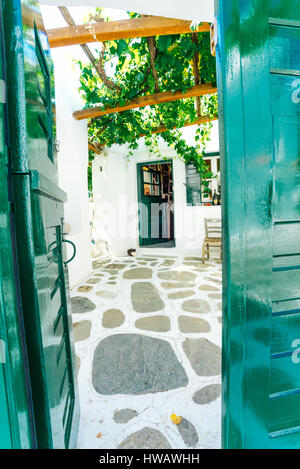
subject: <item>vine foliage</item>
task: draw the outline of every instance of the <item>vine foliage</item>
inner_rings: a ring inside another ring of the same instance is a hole
[[[215,58],[211,56],[209,32],[191,34],[160,36],[107,42],[98,46],[97,72],[92,64],[84,64],[78,61],[81,72],[80,81],[80,91],[86,107],[97,106],[105,108],[123,104],[135,98],[160,92],[181,90],[183,92],[195,85],[195,66],[198,70],[199,84],[210,83],[216,86],[216,75]],[[195,135],[195,145],[188,145],[179,129],[187,122],[196,120],[200,114],[204,116],[217,117],[217,95],[206,95],[201,98],[201,107],[195,105],[195,98],[189,98],[103,116],[89,121],[89,137],[91,142],[103,146],[110,147],[114,144],[128,144],[128,159],[138,147],[141,134],[151,152],[159,153],[158,139],[162,138],[168,145],[174,148],[181,159],[187,163],[193,163],[201,174],[205,187],[205,179],[212,177],[202,157],[210,137],[211,122],[198,125]],[[101,10],[96,8],[96,14],[92,15],[93,21],[104,21]],[[160,126],[165,126],[168,130],[158,134],[152,133]],[[128,13],[129,17],[136,17],[136,14]],[[89,159],[93,158],[92,151]]]

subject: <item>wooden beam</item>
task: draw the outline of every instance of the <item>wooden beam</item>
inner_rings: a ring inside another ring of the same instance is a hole
[[[155,134],[164,132],[169,130],[173,130],[182,128],[195,125],[198,125],[216,120],[218,120],[218,117],[201,116],[201,117],[197,119],[194,121],[187,121],[185,124],[180,127],[176,126],[171,129],[168,128],[164,126],[160,126],[151,133],[154,134]],[[141,133],[140,137],[144,137],[146,135],[142,135]]]
[[[174,101],[208,94],[213,94],[217,92],[217,89],[210,84],[201,84],[188,89],[183,95],[182,91],[177,91],[173,93],[172,91],[158,93],[153,95],[147,95],[140,97],[128,102],[122,106],[111,107],[104,109],[101,107],[90,107],[73,113],[73,117],[77,120],[81,120],[91,118],[96,118],[105,115],[132,109]]]
[[[100,42],[140,37],[146,37],[160,35],[170,35],[177,34],[192,33],[190,21],[152,16],[154,17],[146,17],[124,20],[103,22],[86,25],[71,26],[62,28],[51,29],[47,31],[49,41],[51,47],[58,47],[95,42]],[[210,23],[202,23],[197,30],[199,32],[205,32],[210,31]]]
[[[176,126],[175,126],[171,129],[168,128],[164,126],[160,126],[151,132],[152,134],[156,134],[164,132],[169,130],[173,130],[182,128],[195,125],[199,125],[204,123],[213,121],[218,120],[218,117],[202,116],[201,117],[197,119],[194,121],[188,121],[180,127]],[[143,134],[140,134],[139,138],[145,137],[147,135]]]
[[[76,24],[71,15],[67,7],[58,7],[59,10],[64,19],[69,26],[76,26]],[[81,47],[83,51],[84,51],[92,65],[94,66],[98,74],[98,71],[96,61],[94,56],[89,47],[85,44],[81,44]]]

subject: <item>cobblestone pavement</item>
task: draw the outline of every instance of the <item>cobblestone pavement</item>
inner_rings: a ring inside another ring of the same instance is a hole
[[[203,265],[198,257],[164,257],[154,256],[150,253],[148,257],[95,259],[93,263],[93,273],[86,282],[71,291],[77,366],[81,407],[81,419],[78,443],[78,448],[102,448],[106,449],[127,448],[175,448],[220,448],[220,409],[221,357],[221,294],[222,274],[220,260],[213,259]],[[177,425],[173,414],[182,418]]]

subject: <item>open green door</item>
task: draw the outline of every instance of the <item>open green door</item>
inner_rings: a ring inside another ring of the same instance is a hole
[[[53,67],[47,37],[36,0],[3,0],[7,73],[8,109],[10,137],[11,172],[16,228],[17,255],[20,278],[21,296],[24,315],[38,448],[68,448],[76,445],[79,416],[79,411],[71,313],[69,304],[68,275],[64,262],[66,258],[63,234],[64,204],[66,196],[58,186],[57,159],[55,148],[55,112]]]
[[[217,51],[221,149],[224,241],[224,258],[223,387],[223,447],[228,448],[300,448],[300,362],[299,357],[300,331],[300,0],[216,0],[217,28]]]
[[[35,436],[31,401],[30,396],[30,386],[27,363],[27,357],[21,308],[18,299],[18,287],[16,266],[14,260],[14,248],[13,231],[14,217],[11,208],[10,180],[8,168],[9,164],[8,152],[9,140],[7,125],[6,81],[5,72],[5,63],[3,43],[2,3],[0,1],[0,449],[23,448],[31,448],[35,446]]]

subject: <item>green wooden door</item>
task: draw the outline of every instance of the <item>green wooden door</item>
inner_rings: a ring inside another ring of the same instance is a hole
[[[161,243],[169,241],[168,235],[165,231],[163,218],[169,216],[167,210],[167,205],[165,201],[162,197],[162,186],[158,172],[151,169],[155,164],[161,162],[152,162],[151,164],[145,163],[138,163],[137,168],[138,200],[139,204],[139,236],[140,246],[144,246]],[[168,163],[173,163],[168,159]]]
[[[58,186],[57,165],[57,157],[55,149],[54,88],[53,67],[50,55],[48,42],[37,2],[32,0],[3,0],[8,84],[9,126],[11,141],[10,145],[17,245],[21,292],[25,323],[38,447],[43,448],[61,448],[74,447],[76,443],[79,416],[72,325],[69,306],[68,275],[63,260],[66,260],[63,239],[63,206],[66,196]]]
[[[17,273],[14,257],[13,229],[14,217],[11,208],[10,180],[8,168],[9,164],[8,150],[9,140],[6,117],[7,113],[6,98],[5,64],[3,42],[2,3],[0,1],[0,449],[17,448],[31,448],[35,446],[35,440],[30,393],[30,385],[27,364],[27,357],[21,308],[19,307]]]
[[[223,447],[228,448],[300,448],[300,362],[299,358],[300,328],[300,76],[300,0],[242,0],[217,0],[216,5],[218,43],[217,48],[218,80],[220,111],[220,140],[221,145],[224,242],[223,339]]]

